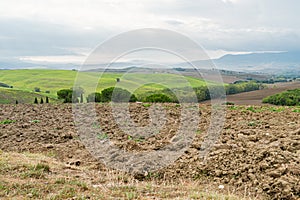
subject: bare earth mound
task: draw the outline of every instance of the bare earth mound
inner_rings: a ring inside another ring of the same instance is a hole
[[[150,178],[154,178],[159,181],[195,180],[204,185],[210,185],[218,189],[217,185],[225,185],[226,191],[230,191],[241,197],[276,199],[300,199],[300,114],[293,108],[284,107],[284,108],[265,106],[247,107],[239,106],[227,107],[226,122],[219,139],[205,161],[199,159],[198,153],[209,125],[211,108],[207,105],[200,105],[200,114],[201,120],[196,134],[196,138],[190,148],[174,163],[166,168],[144,176],[135,177],[142,185]],[[97,173],[97,178],[87,174],[82,179],[88,179],[94,185],[100,185],[109,181],[101,172],[109,170],[101,163],[94,159],[81,142],[75,130],[72,113],[72,106],[67,104],[59,105],[0,105],[0,149],[5,152],[29,152],[52,156],[55,162],[63,163],[69,166],[87,168]],[[167,123],[157,135],[144,140],[134,140],[122,132],[115,123],[111,114],[108,104],[97,105],[98,121],[95,125],[100,127],[106,133],[105,137],[109,138],[121,148],[127,151],[155,151],[167,144],[178,128],[178,120],[180,113],[180,107],[173,104],[164,104],[167,113],[166,117]],[[131,116],[135,122],[144,127],[149,122],[148,107],[138,104],[131,104],[130,109]],[[205,198],[204,196],[180,196],[184,198],[197,199]],[[155,199],[155,195],[151,196],[141,193],[144,199]],[[64,168],[57,167],[56,174],[61,174]],[[3,198],[7,195],[0,193]],[[168,196],[169,199],[176,198]]]

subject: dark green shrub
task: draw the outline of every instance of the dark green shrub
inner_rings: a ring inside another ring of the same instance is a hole
[[[43,98],[41,98],[40,103],[41,104],[45,103],[44,102]]]
[[[300,105],[300,89],[296,89],[294,90],[290,90],[264,98],[262,102],[264,103],[268,103],[276,105],[280,105],[293,106]]]
[[[259,90],[262,86],[262,84],[261,83],[257,83],[253,81],[250,81],[246,82],[236,82],[233,84],[227,84],[229,85],[225,86],[226,92],[227,95],[240,93],[245,92],[253,91],[255,90]]]
[[[89,94],[87,98],[87,102],[102,102],[102,97],[101,93],[96,92],[94,93]]]
[[[72,99],[73,91],[72,89],[62,89],[61,91],[60,89],[57,93],[58,99],[62,99],[64,103],[72,103]]]
[[[101,93],[101,98],[102,96],[101,102],[111,102],[109,101],[118,102],[133,102],[137,101],[137,99],[135,95],[130,93],[128,90],[120,88],[114,87],[104,89]]]
[[[38,104],[37,96],[36,98],[35,96],[34,103],[34,104]]]
[[[58,91],[57,93],[58,99],[63,99],[63,102],[66,103],[77,103],[79,102],[79,98],[84,94],[84,89],[80,87],[75,87],[71,89],[63,89]]]
[[[47,95],[46,98],[46,103],[49,103],[49,99]]]
[[[34,88],[34,92],[41,92],[40,88],[36,87]]]
[[[0,87],[11,88],[13,87],[11,86],[10,86],[7,84],[0,82]]]
[[[225,102],[224,105],[236,105],[232,102]]]
[[[173,102],[171,98],[166,95],[162,94],[154,94],[152,95],[151,95],[147,97],[146,97],[145,101],[148,102],[158,102],[162,103],[167,102]]]

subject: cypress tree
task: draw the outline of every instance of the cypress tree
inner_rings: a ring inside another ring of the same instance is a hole
[[[47,95],[46,98],[46,103],[49,103],[49,99]]]
[[[37,96],[36,98],[35,96],[34,104],[38,104]]]
[[[16,100],[16,104],[18,104],[18,100]]]
[[[81,92],[80,99],[80,103],[83,103],[83,94]]]
[[[43,104],[44,103],[43,98],[41,98],[40,103],[41,104]]]

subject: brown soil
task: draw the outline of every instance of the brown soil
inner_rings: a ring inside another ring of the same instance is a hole
[[[242,93],[237,94],[233,95],[229,95],[227,96],[227,100],[228,102],[232,102],[238,105],[262,105],[262,99],[268,96],[276,94],[287,90],[300,88],[300,83],[298,80],[297,82],[279,83],[275,84],[271,84],[267,85],[267,88],[260,90]]]
[[[211,110],[209,105],[201,105],[199,114],[201,118],[195,140],[191,146],[176,162],[165,168],[153,173],[158,179],[167,180],[174,180],[183,178],[200,180],[203,184],[224,185],[237,193],[252,197],[262,197],[270,199],[300,199],[300,117],[298,112],[293,112],[294,108],[285,108],[281,110],[258,106],[247,109],[247,107],[227,107],[226,122],[219,138],[213,149],[208,155],[206,160],[199,159],[199,150],[208,128]],[[0,122],[9,119],[14,121],[8,124],[0,124],[0,149],[7,152],[26,152],[52,154],[58,160],[73,165],[87,166],[91,168],[103,170],[106,168],[103,163],[99,163],[87,150],[80,140],[75,130],[72,113],[72,106],[67,104],[59,105],[20,105],[0,105]],[[97,105],[97,111],[101,128],[113,142],[127,151],[139,152],[148,150],[155,151],[163,147],[174,134],[178,127],[176,120],[180,114],[180,108],[174,104],[164,104],[167,114],[166,125],[159,134],[141,141],[133,140],[123,133],[116,125],[111,115],[108,104]],[[149,121],[148,108],[140,104],[131,104],[130,110],[131,116],[138,124],[145,126]],[[146,180],[147,176],[135,176],[140,180]]]

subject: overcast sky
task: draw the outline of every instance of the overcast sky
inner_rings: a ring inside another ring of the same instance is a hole
[[[39,0],[12,0],[6,1],[2,0],[0,4],[0,60],[7,60],[15,58],[25,60],[47,61],[51,62],[58,61],[79,62],[100,43],[117,34],[139,28],[159,28],[172,30],[186,35],[204,47],[212,57],[218,57],[228,52],[235,53],[275,51],[294,51],[300,49],[300,35],[299,16],[300,1],[296,0],[166,0],[56,0],[43,1]]]

